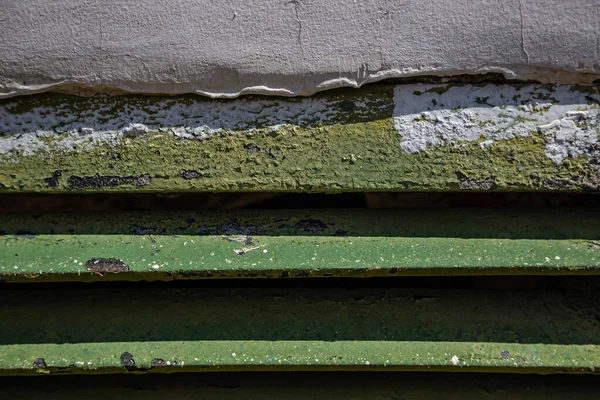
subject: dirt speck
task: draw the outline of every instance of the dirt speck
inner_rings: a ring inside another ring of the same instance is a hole
[[[261,149],[259,147],[252,143],[245,145],[244,148],[246,150],[250,153],[256,153],[261,152]]]
[[[42,368],[46,368],[47,366],[44,359],[42,358],[38,358],[34,360],[33,366],[34,368],[38,368],[38,369]]]
[[[506,360],[510,358],[510,353],[507,351],[505,350],[501,352],[501,357]]]
[[[155,228],[132,225],[129,230],[133,234],[137,236],[142,236],[154,234],[156,233],[156,229]]]
[[[297,223],[294,227],[298,229],[302,230],[306,232],[320,232],[324,231],[327,227],[327,225],[321,221],[320,220],[312,219],[305,219],[307,220],[302,220]]]
[[[86,266],[88,271],[100,274],[109,273],[129,272],[129,266],[125,264],[122,260],[115,258],[92,258],[86,262]]]
[[[201,174],[198,172],[194,170],[181,170],[180,172],[180,176],[184,179],[188,180],[197,179],[201,177]]]
[[[166,365],[165,361],[162,359],[156,358],[151,361],[151,366],[153,367],[162,366]]]
[[[262,230],[262,224],[246,224],[240,223],[236,218],[226,223],[216,226],[216,229],[214,230],[207,229],[207,234],[214,234],[231,236],[236,235],[257,235],[261,234]]]
[[[459,189],[462,190],[479,191],[483,191],[494,190],[497,186],[494,181],[489,180],[481,182],[470,180],[463,180],[459,182]]]
[[[124,367],[134,367],[135,365],[135,361],[130,353],[126,352],[125,352],[121,354],[120,359],[121,365]]]
[[[35,234],[33,232],[25,231],[18,231],[14,236],[15,239],[33,239],[35,238]]]
[[[51,177],[43,179],[43,180],[47,185],[48,188],[58,188],[59,184],[59,179],[62,175],[62,171],[58,170],[53,172]]]

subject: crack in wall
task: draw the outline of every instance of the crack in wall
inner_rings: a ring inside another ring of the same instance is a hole
[[[297,41],[299,46],[302,54],[304,55],[304,49],[302,41],[302,31],[303,29],[302,22],[299,16],[299,4],[300,6],[299,0],[291,0],[288,4],[293,4],[294,6],[296,19],[298,23],[299,29],[298,28]]]
[[[530,61],[529,60],[529,54],[525,47],[524,40],[524,26],[523,7],[522,0],[519,0],[520,25],[520,29],[521,49],[522,52],[525,57],[527,65],[529,65]]]

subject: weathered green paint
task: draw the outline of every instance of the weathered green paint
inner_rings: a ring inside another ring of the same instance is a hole
[[[114,397],[132,399],[161,400],[168,398],[187,400],[202,398],[207,400],[252,399],[312,400],[317,399],[350,400],[425,400],[440,398],[451,400],[561,400],[573,398],[580,400],[597,400],[600,377],[587,375],[560,375],[542,376],[538,375],[460,374],[451,374],[392,372],[353,372],[285,373],[267,372],[260,373],[181,374],[143,375],[78,376],[76,380],[68,376],[53,376],[47,379],[34,377],[0,377],[0,396],[13,399],[43,398],[47,400],[66,400],[77,399],[102,400]]]
[[[600,165],[597,144],[587,148],[584,155],[575,158],[567,157],[558,165],[544,154],[547,142],[542,133],[531,131],[529,136],[495,141],[493,146],[485,146],[484,140],[434,147],[412,154],[400,148],[400,136],[393,122],[394,102],[393,85],[374,85],[358,90],[340,90],[318,95],[309,99],[271,99],[268,107],[281,108],[286,116],[280,126],[268,121],[269,112],[259,107],[256,122],[249,125],[246,120],[240,129],[233,120],[231,129],[209,134],[173,134],[175,127],[131,133],[120,139],[115,135],[74,139],[64,132],[39,136],[33,148],[27,138],[22,140],[21,146],[0,156],[0,192],[117,192],[130,191],[151,192],[178,191],[303,191],[328,192],[384,190],[402,191],[489,190],[598,190],[600,179]],[[130,115],[126,121],[152,123],[152,114],[157,109],[177,110],[179,104],[201,110],[215,104],[223,104],[235,111],[236,104],[246,107],[266,101],[262,98],[250,98],[226,102],[187,96],[162,98],[129,96],[81,98],[56,95],[38,95],[0,102],[26,124],[30,110],[35,108],[37,114],[50,117],[58,115],[67,120],[86,122],[99,109],[102,123],[116,119],[118,115]],[[587,107],[597,107],[597,86],[573,88],[589,95]],[[597,115],[584,128],[598,134]],[[318,102],[323,109],[314,111],[302,101]],[[2,132],[4,138],[15,137],[19,132]],[[60,132],[61,122],[46,128]]]
[[[393,276],[398,275],[523,274],[596,274],[600,272],[600,215],[594,210],[542,210],[444,209],[416,210],[269,211],[251,210],[239,212],[202,213],[21,215],[0,215],[0,279],[7,281],[27,281],[38,280],[61,281],[172,279],[211,277]],[[96,265],[110,265],[107,271],[93,269]],[[112,261],[95,263],[98,259],[117,259]]]
[[[600,328],[597,322],[598,293],[589,289],[518,291],[512,292],[464,290],[340,289],[197,289],[143,289],[130,287],[126,289],[4,290],[1,294],[0,373],[92,373],[125,372],[120,355],[126,352],[132,355],[136,366],[127,368],[134,372],[220,371],[241,370],[404,370],[594,373],[600,366]],[[37,358],[45,360],[46,368],[33,367]],[[163,366],[151,366],[154,359],[165,361]]]
[[[562,345],[449,342],[432,343],[427,342],[351,341],[326,342],[316,341],[201,341],[181,342],[164,342],[132,343],[128,342],[75,344],[11,345],[0,346],[0,374],[71,373],[122,373],[128,370],[120,364],[120,356],[125,350],[132,353],[140,372],[187,372],[272,370],[315,371],[331,370],[414,371],[536,373],[595,373],[600,366],[599,345]],[[34,368],[33,363],[40,354],[47,354],[52,366],[42,369]],[[168,358],[171,365],[151,368],[151,361],[160,356]],[[503,351],[515,354],[527,362],[513,357],[506,360],[500,356]],[[452,360],[455,354],[461,362],[455,367]]]

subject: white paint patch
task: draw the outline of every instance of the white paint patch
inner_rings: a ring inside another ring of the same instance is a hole
[[[521,86],[488,84],[484,86],[472,85],[411,84],[396,86],[394,94],[394,124],[401,137],[400,147],[408,153],[424,152],[429,146],[459,145],[466,142],[480,141],[480,148],[490,147],[496,141],[523,137],[538,132],[546,139],[546,155],[557,164],[567,157],[577,157],[587,154],[590,148],[598,139],[598,113],[600,98],[597,93],[590,94],[579,91],[574,86],[559,86],[554,88],[538,85]]]
[[[313,98],[297,99],[239,99],[234,101],[178,99],[170,98],[155,102],[146,99],[129,101],[116,97],[101,96],[72,104],[65,102],[48,105],[30,106],[26,97],[0,104],[0,154],[8,158],[32,155],[38,151],[58,150],[68,152],[84,150],[99,144],[117,145],[125,139],[147,135],[150,131],[187,139],[205,139],[217,134],[254,133],[275,131],[296,126],[307,127],[336,122],[340,112],[338,99]],[[386,106],[381,102],[366,102],[357,97],[351,113],[355,116],[367,116],[375,107]],[[29,106],[28,111],[21,111],[23,105]]]
[[[454,363],[452,364],[456,366],[458,365],[460,360],[459,359],[455,354],[451,359],[451,362]]]

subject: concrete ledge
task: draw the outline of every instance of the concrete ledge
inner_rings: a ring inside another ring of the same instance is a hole
[[[0,104],[0,192],[76,192],[295,191],[317,191],[321,192],[364,191],[532,190],[597,191],[600,187],[599,107],[600,97],[598,86],[570,85],[422,84],[382,85],[355,90],[337,90],[307,98],[294,99],[255,97],[232,100],[211,100],[195,96],[163,97],[125,96],[98,96],[91,98],[48,94],[3,100]]]

